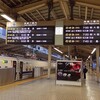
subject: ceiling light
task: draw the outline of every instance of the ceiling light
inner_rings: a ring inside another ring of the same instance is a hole
[[[96,49],[95,47],[91,53],[92,55],[96,50]]]
[[[75,59],[77,59],[77,56],[75,56]]]
[[[89,19],[87,22],[89,23]]]
[[[90,56],[90,54],[88,57],[89,60]]]
[[[62,54],[63,52],[58,49],[54,47],[54,49]]]
[[[83,22],[86,23],[86,20]]]
[[[1,14],[2,17],[11,22],[14,22],[14,20],[10,17],[5,14]]]
[[[67,56],[66,54],[65,56],[69,58],[68,54]]]

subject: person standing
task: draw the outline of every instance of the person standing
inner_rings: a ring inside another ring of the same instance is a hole
[[[84,77],[85,80],[86,78],[86,74],[88,70],[87,71],[86,65],[83,69]]]

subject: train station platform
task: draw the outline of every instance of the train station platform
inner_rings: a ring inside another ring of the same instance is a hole
[[[86,80],[84,81],[84,85],[81,87],[71,86],[55,85],[55,79],[53,74],[50,79],[47,79],[46,76],[41,77],[36,79],[30,79],[22,81],[16,82],[16,83],[5,86],[1,86],[0,89],[0,100],[100,100],[100,84],[96,82],[95,77],[94,77],[90,75],[88,75]]]

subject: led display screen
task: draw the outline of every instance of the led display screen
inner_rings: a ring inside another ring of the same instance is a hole
[[[64,45],[69,45],[70,44],[74,45],[79,44],[91,44],[89,45],[96,44],[100,44],[100,25],[82,25],[78,26],[64,26]]]
[[[70,81],[80,81],[81,79],[81,62],[79,61],[61,61],[63,62],[58,61],[57,64],[57,80]]]
[[[7,44],[48,44],[53,45],[54,44],[54,40],[55,36],[54,38],[55,34],[55,27],[51,26],[28,26],[20,27],[22,26],[18,27],[8,27],[7,30]]]

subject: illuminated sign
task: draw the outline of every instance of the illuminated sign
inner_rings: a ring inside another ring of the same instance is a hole
[[[2,60],[3,65],[4,64],[8,63],[8,60]]]
[[[96,25],[100,24],[100,20],[84,20],[84,25]]]
[[[79,26],[65,26],[64,29],[64,44],[66,45],[70,44],[74,45],[79,44],[100,44],[100,25],[83,25]]]
[[[55,27],[53,26],[22,26],[24,27],[20,26],[18,27],[8,27],[7,30],[7,44],[25,44],[23,45],[28,44],[46,44],[53,45],[54,43],[55,29]]]

